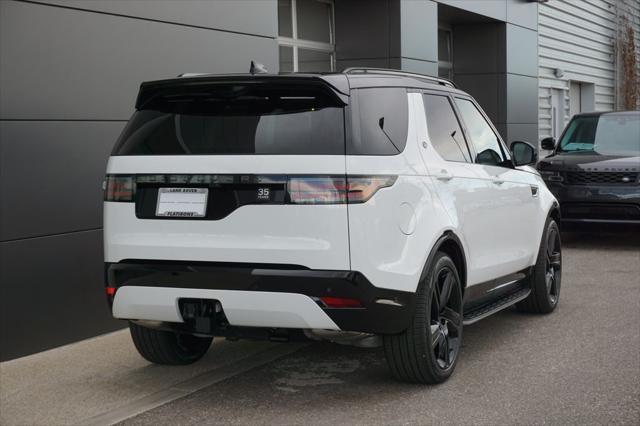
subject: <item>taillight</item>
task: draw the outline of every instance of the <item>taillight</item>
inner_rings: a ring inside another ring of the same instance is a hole
[[[397,178],[396,176],[347,176],[347,196],[349,204],[363,203],[370,199],[377,191],[383,188],[392,186],[395,182]]]
[[[294,204],[342,204],[346,203],[353,204],[366,202],[380,189],[392,186],[395,182],[398,176],[358,176],[336,177],[292,177],[288,179],[287,188],[289,196],[290,202]]]
[[[293,177],[288,179],[287,188],[291,203],[296,204],[342,204],[346,202],[346,186],[344,177]]]
[[[288,196],[288,203],[295,204],[343,204],[348,203],[353,204],[366,202],[380,189],[392,186],[395,182],[398,176],[366,176],[362,175],[344,176],[315,176],[291,176],[286,179],[286,184]],[[159,181],[157,176],[141,176],[137,177],[130,175],[106,175],[104,187],[104,200],[115,202],[130,202],[134,201],[136,190],[136,182],[149,183],[164,183],[166,177],[161,175]],[[230,176],[231,182],[233,182],[233,176]],[[168,182],[174,184],[183,182]],[[151,182],[150,178],[155,178]]]
[[[125,202],[130,202],[134,200],[135,192],[135,181],[133,176],[117,175],[107,175],[105,180],[104,197],[104,201]]]

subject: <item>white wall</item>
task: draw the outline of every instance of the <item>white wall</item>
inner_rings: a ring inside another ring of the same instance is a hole
[[[596,111],[616,109],[618,104],[615,45],[618,29],[619,16],[625,13],[636,28],[636,43],[640,64],[640,0],[552,0],[547,3],[541,4],[539,10],[539,138],[552,136],[552,89],[560,89],[564,96],[559,100],[563,108],[560,114],[563,119],[562,128],[570,118],[570,100],[569,91],[572,81],[590,83],[594,86],[584,85],[583,96],[587,96],[586,105],[592,105]],[[561,69],[565,74],[561,77],[556,77],[555,69]]]

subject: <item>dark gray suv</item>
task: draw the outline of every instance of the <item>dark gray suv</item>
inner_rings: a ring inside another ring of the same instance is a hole
[[[553,150],[552,154],[540,161],[538,168],[543,178],[560,203],[563,222],[601,222],[640,223],[640,111],[627,111],[623,112],[604,112],[580,114],[574,116],[568,124],[558,142],[551,138],[542,139],[542,148]]]

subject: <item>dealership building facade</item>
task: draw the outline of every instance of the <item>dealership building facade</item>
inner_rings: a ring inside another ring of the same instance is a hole
[[[558,135],[572,113],[620,108],[621,72],[617,49],[622,21],[635,28],[636,46],[640,46],[640,6],[637,0],[234,0],[201,1],[9,0],[0,3],[0,360],[10,359],[124,326],[110,318],[103,295],[101,188],[106,160],[115,141],[132,112],[140,81],[173,77],[184,72],[247,73],[251,59],[261,63],[271,72],[339,71],[351,66],[393,68],[449,78],[479,101],[506,141],[523,140],[536,144],[542,136]]]

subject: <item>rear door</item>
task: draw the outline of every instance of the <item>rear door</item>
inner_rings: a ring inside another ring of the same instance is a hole
[[[529,266],[540,242],[536,234],[539,212],[536,200],[537,189],[532,187],[526,178],[526,173],[513,168],[509,155],[500,138],[478,105],[469,98],[455,97],[455,103],[471,145],[473,160],[471,167],[483,185],[484,201],[490,214],[486,221],[477,224],[472,233],[473,239],[469,244],[475,247],[476,255],[472,261],[483,281],[517,272]]]
[[[499,261],[504,244],[500,242],[500,220],[501,210],[500,199],[496,187],[486,175],[473,164],[473,150],[463,130],[462,124],[456,114],[453,98],[442,92],[425,92],[422,96],[427,127],[426,140],[430,143],[420,151],[423,158],[427,164],[433,184],[457,231],[458,236],[463,242],[467,251],[468,285],[473,285],[494,278],[492,268]]]
[[[147,259],[292,265],[318,269],[349,269],[347,206],[345,192],[344,102],[327,86],[320,85],[255,83],[238,82],[173,88],[149,97],[133,116],[123,133],[108,164],[107,197],[105,204],[105,254],[107,262],[116,262],[126,259]],[[126,200],[127,188],[132,193]]]

